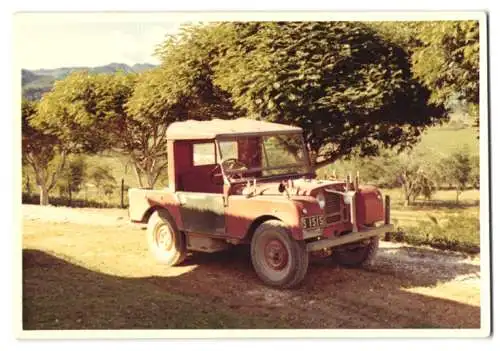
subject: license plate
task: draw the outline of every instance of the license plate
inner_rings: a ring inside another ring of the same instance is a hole
[[[303,217],[302,219],[302,223],[303,229],[310,229],[314,228],[323,227],[325,226],[325,220],[324,216],[318,215],[317,216]]]

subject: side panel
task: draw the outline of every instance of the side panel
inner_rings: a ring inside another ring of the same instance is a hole
[[[244,238],[254,220],[262,216],[269,215],[277,218],[284,222],[291,231],[294,238],[298,240],[302,240],[302,231],[300,217],[301,204],[293,201],[283,196],[262,196],[251,198],[247,198],[242,195],[231,195],[228,199],[228,207],[226,207],[226,230],[229,236],[240,239]]]

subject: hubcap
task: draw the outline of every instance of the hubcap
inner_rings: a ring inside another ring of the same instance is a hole
[[[264,253],[266,262],[272,269],[277,270],[281,270],[287,266],[288,262],[288,252],[286,248],[282,242],[276,239],[274,239],[269,241],[266,245],[264,249]]]
[[[156,237],[156,243],[158,247],[159,248],[165,250],[170,250],[172,246],[173,241],[171,232],[168,227],[169,226],[163,225],[157,230]]]

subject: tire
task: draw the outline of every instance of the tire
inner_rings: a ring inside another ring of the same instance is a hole
[[[184,235],[179,232],[170,214],[165,210],[158,210],[153,213],[149,219],[146,233],[149,249],[157,261],[168,266],[174,266],[179,264],[185,259],[187,250]]]
[[[367,267],[371,266],[376,255],[378,250],[379,244],[379,236],[375,236],[377,237],[372,237],[367,245],[360,244],[360,245],[352,248],[352,245],[344,247],[341,246],[334,250],[331,256],[332,260],[337,264],[353,268]]]
[[[302,282],[307,271],[309,260],[309,256],[304,241],[297,241],[293,239],[289,230],[279,220],[271,220],[261,224],[254,233],[251,243],[251,258],[254,269],[259,278],[267,285],[279,288],[291,288],[296,286]]]

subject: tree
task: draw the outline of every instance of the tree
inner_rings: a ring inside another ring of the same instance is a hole
[[[164,84],[162,72],[155,70],[143,74],[139,79],[127,104],[127,113],[123,124],[124,128],[120,129],[116,137],[119,141],[116,145],[130,158],[139,186],[153,188],[161,173],[167,168],[167,146],[166,131],[169,124],[178,119],[174,109],[170,108],[168,103],[159,96],[160,87]]]
[[[103,192],[105,195],[109,195],[113,190],[116,186],[116,180],[113,176],[110,168],[108,165],[104,166],[97,165],[90,168],[87,174],[87,178],[95,185],[99,193]]]
[[[479,105],[479,23],[475,21],[441,21],[423,23],[418,37],[422,43],[415,51],[412,56],[415,76],[432,90],[431,100],[437,102],[447,102],[449,97],[454,93],[458,94],[458,98],[467,102],[474,108]]]
[[[383,40],[364,24],[347,22],[246,22],[242,23],[222,23],[190,28],[178,38],[168,40],[160,52],[163,63],[160,69],[165,75],[155,97],[159,99],[161,106],[180,106],[189,110],[191,105],[182,103],[186,101],[214,101],[216,106],[227,106],[230,101],[232,109],[219,109],[226,112],[223,116],[247,115],[262,119],[301,126],[304,130],[308,148],[317,168],[333,162],[357,149],[364,155],[376,155],[382,146],[404,149],[417,141],[423,129],[439,121],[443,117],[444,107],[429,103],[430,92],[413,79],[408,55],[398,46]],[[198,118],[221,117],[211,110]],[[201,94],[200,87],[210,87]]]
[[[437,188],[435,170],[435,166],[429,162],[420,154],[414,151],[404,152],[395,157],[394,168],[393,173],[396,177],[401,187],[402,192],[404,196],[404,206],[410,206],[419,196],[423,196],[427,199],[430,199]]]
[[[420,22],[374,22],[369,25],[374,28],[384,37],[401,45],[411,57],[414,77],[431,90],[431,101],[436,103],[449,105],[451,96],[467,104],[469,115],[474,116],[476,128],[479,124],[479,22],[475,21],[422,21]]]
[[[441,167],[440,168],[441,179],[445,182],[453,183],[456,193],[456,202],[458,205],[460,194],[464,191],[471,180],[471,176],[473,175],[473,171],[470,152],[466,149],[462,149],[454,152],[450,155],[442,159],[440,163]]]
[[[61,197],[64,192],[68,194],[69,201],[71,206],[72,197],[72,193],[79,191],[84,180],[87,166],[85,159],[80,154],[75,157],[69,157],[64,168],[62,170],[58,179],[56,183],[59,190]]]
[[[26,140],[31,142],[43,139],[45,149],[36,144],[30,146],[33,154],[39,150],[43,151],[34,169],[41,185],[41,204],[48,204],[48,192],[53,188],[69,154],[88,153],[94,153],[111,147],[114,140],[111,131],[122,128],[125,117],[125,107],[126,99],[132,90],[131,84],[127,84],[135,78],[120,73],[115,76],[107,74],[89,74],[85,71],[69,74],[65,79],[56,82],[52,90],[41,99],[36,112],[29,120],[29,125],[41,134],[34,136],[26,135]],[[49,180],[47,170],[50,164],[56,162],[57,166],[51,174]]]
[[[480,189],[480,158],[478,154],[473,154],[475,155],[471,155],[470,159],[471,163],[471,171],[470,180],[472,184],[473,187],[478,190]]]
[[[45,132],[33,125],[33,121],[37,112],[37,103],[26,101],[22,101],[22,150],[23,160],[32,167],[35,175],[36,183],[39,188],[40,194],[40,205],[48,205],[49,201],[49,192],[55,186],[58,174],[64,166],[66,160],[67,152],[60,140],[56,135]]]

